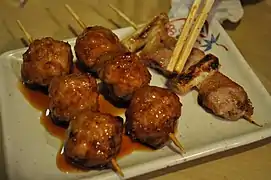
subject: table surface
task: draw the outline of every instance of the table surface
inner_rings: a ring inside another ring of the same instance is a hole
[[[51,36],[57,39],[63,39],[70,38],[75,36],[68,27],[71,26],[75,32],[81,32],[80,28],[64,8],[64,4],[67,3],[74,9],[85,23],[91,25],[101,25],[113,29],[128,26],[128,24],[112,11],[106,4],[112,3],[126,14],[137,23],[141,23],[151,18],[159,12],[168,12],[170,5],[170,0],[105,0],[101,1],[97,0],[79,0],[75,1],[69,0],[49,0],[45,1],[39,0],[30,0],[24,8],[18,8],[18,4],[19,0],[1,0],[0,5],[0,53],[25,46],[20,39],[24,36],[16,24],[16,20],[19,18],[25,27],[34,38],[38,38],[44,36]],[[173,180],[177,179],[188,180],[224,180],[228,179],[233,180],[266,180],[270,179],[271,171],[271,138],[243,147],[214,155],[180,165],[158,171],[132,179],[150,179],[157,180],[168,179]],[[234,30],[227,30],[227,31],[252,68],[265,86],[269,93],[271,93],[271,53],[270,49],[271,45],[271,0],[267,0],[256,4],[244,6],[245,14],[239,26]],[[4,171],[1,164],[0,169]],[[1,176],[5,177],[2,172]]]

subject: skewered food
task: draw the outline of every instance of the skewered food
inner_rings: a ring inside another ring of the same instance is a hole
[[[70,74],[72,69],[72,61],[73,57],[70,45],[67,43],[61,41],[55,40],[49,37],[40,39],[34,40],[30,45],[28,49],[23,55],[23,62],[21,68],[21,75],[23,82],[27,85],[31,87],[41,87],[47,89],[52,79],[57,76]]]
[[[85,110],[94,111],[98,110],[98,101],[97,84],[95,79],[88,74],[75,73],[75,74],[66,75],[55,77],[52,81],[49,88],[49,105],[50,115],[54,123],[58,125],[62,125],[67,126],[70,120],[76,115],[81,112]]]
[[[115,56],[121,54],[126,51],[125,49],[120,42],[117,36],[109,29],[105,28],[101,26],[92,26],[94,27],[89,27],[85,28],[81,34],[77,37],[75,47],[74,47],[78,62],[88,69],[88,70],[92,72],[96,72],[98,71],[100,67],[102,67],[104,62],[111,59]]]
[[[109,88],[109,93],[113,100],[126,102],[130,100],[133,93],[138,89],[144,86],[148,85],[151,79],[151,75],[146,67],[135,53],[127,53],[122,55],[116,56],[111,60],[104,63],[104,65],[99,74],[99,78],[106,84],[106,88]]]
[[[121,143],[122,139],[123,125],[122,118],[113,116],[108,114],[99,113],[99,112],[84,111],[74,118],[71,122],[69,126],[68,133],[68,137],[64,146],[64,154],[67,159],[76,165],[85,168],[100,168],[105,167],[114,159],[115,159],[120,150]]]
[[[181,109],[182,105],[179,100],[178,96],[172,92],[170,90],[154,86],[146,86],[136,91],[132,98],[131,102],[125,114],[126,116],[126,132],[130,135],[132,139],[137,140],[153,148],[157,149],[163,147],[170,139],[169,134],[174,133],[177,125],[177,121],[181,114]]]
[[[177,42],[177,39],[168,35],[166,27],[169,22],[169,19],[167,15],[163,13],[159,14],[161,15],[155,17],[149,25],[144,28],[140,28],[132,35],[123,40],[123,44],[132,52],[137,52],[144,62],[148,66],[159,71],[166,76],[170,76],[173,72],[168,71],[167,68],[171,59],[172,54]],[[191,66],[195,64],[205,56],[204,52],[197,48],[193,48],[189,57],[186,63],[184,70],[187,70]]]
[[[209,110],[214,114],[218,116],[222,117],[228,120],[234,121],[239,119],[243,117],[251,117],[253,113],[253,108],[251,102],[248,97],[247,93],[245,91],[241,86],[234,82],[229,78],[219,72],[215,72],[213,75],[208,77],[198,86],[199,90],[199,95],[198,97],[200,105]]]
[[[219,61],[217,57],[211,54],[209,54],[199,61],[200,62],[194,61],[188,61],[189,64],[186,66],[191,65],[190,67],[186,67],[185,71],[177,76],[173,78],[168,80],[167,85],[176,92],[181,95],[183,95],[187,93],[195,87],[196,87],[200,84],[209,76],[218,71],[219,65]]]

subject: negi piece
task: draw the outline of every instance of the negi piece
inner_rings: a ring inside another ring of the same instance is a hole
[[[49,89],[49,105],[50,115],[54,123],[58,125],[62,125],[67,126],[72,118],[80,113],[85,110],[92,111],[98,111],[98,99],[97,84],[96,79],[88,74],[76,73],[75,74],[65,75],[54,78],[51,83]]]
[[[111,98],[115,101],[120,101],[125,102],[130,100],[134,92],[138,89],[149,84],[151,79],[151,75],[148,70],[146,66],[145,66],[137,55],[133,53],[127,53],[120,55],[116,56],[111,60],[105,62],[99,73],[99,78],[104,82],[106,87],[109,91]]]
[[[94,27],[89,27],[85,28],[81,34],[77,37],[75,47],[74,47],[77,58],[79,63],[85,67],[90,71],[96,73],[103,64],[106,61],[111,59],[115,56],[121,54],[126,51],[125,49],[120,42],[118,38],[111,30],[101,26],[92,26]]]
[[[178,96],[172,92],[170,90],[154,86],[146,86],[136,91],[132,98],[131,102],[125,114],[126,116],[126,132],[130,135],[133,140],[139,141],[155,149],[163,147],[170,139],[169,134],[174,134],[177,125],[177,121],[181,115],[181,109],[182,105],[179,100]]]
[[[62,41],[55,40],[49,37],[46,37],[41,39],[37,39],[32,42],[27,50],[23,55],[23,62],[21,66],[21,76],[24,83],[30,87],[35,88],[40,88],[47,89],[52,79],[57,76],[70,74],[72,70],[72,61],[73,57],[70,45]]]
[[[123,127],[123,123],[122,118],[113,116],[108,114],[99,113],[99,112],[84,111],[78,115],[75,119],[71,121],[68,130],[68,137],[65,143],[64,148],[64,154],[68,161],[82,168],[100,168],[107,167],[116,157],[120,150],[122,138]]]
[[[216,115],[231,121],[235,121],[241,118],[246,117],[251,117],[253,113],[253,108],[250,100],[247,94],[243,88],[239,85],[226,76],[219,72],[215,72],[212,76],[207,77],[198,87],[199,94],[198,98],[199,100],[199,104]]]

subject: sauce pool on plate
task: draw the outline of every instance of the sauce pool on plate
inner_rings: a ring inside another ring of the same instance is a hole
[[[49,109],[48,111],[49,103],[49,97],[43,93],[38,91],[32,90],[28,88],[19,80],[18,88],[30,105],[36,109],[41,111],[40,122],[48,132],[53,136],[59,139],[63,142],[65,138],[66,134],[66,129],[58,126],[53,123],[49,116]],[[121,148],[119,153],[117,159],[130,154],[136,150],[151,150],[151,149],[137,142],[133,142],[127,135],[123,134]],[[101,95],[99,97],[99,108],[100,112],[107,113],[112,115],[117,116],[124,114],[125,110],[124,108],[119,108],[115,107],[111,104]],[[62,171],[67,173],[76,172],[80,172],[84,171],[75,167],[66,161],[63,152],[63,147],[61,147],[59,152],[57,153],[56,162],[58,168]]]

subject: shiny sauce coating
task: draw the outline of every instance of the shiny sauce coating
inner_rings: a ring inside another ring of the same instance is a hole
[[[44,127],[48,133],[62,141],[60,149],[56,157],[56,164],[59,169],[63,172],[67,173],[80,172],[84,171],[75,167],[71,164],[66,161],[63,152],[63,142],[65,138],[66,134],[66,129],[62,127],[56,126],[52,121],[49,116],[49,109],[48,111],[49,103],[49,97],[43,93],[38,91],[29,89],[20,81],[18,83],[18,88],[30,105],[37,110],[41,111],[40,122]],[[117,159],[130,154],[136,150],[151,150],[151,149],[139,143],[132,141],[127,135],[123,134],[121,147],[120,152],[117,157]],[[125,109],[121,108],[117,108],[112,105],[101,95],[99,95],[99,111],[104,113],[108,113],[115,116],[119,116],[125,113]]]

